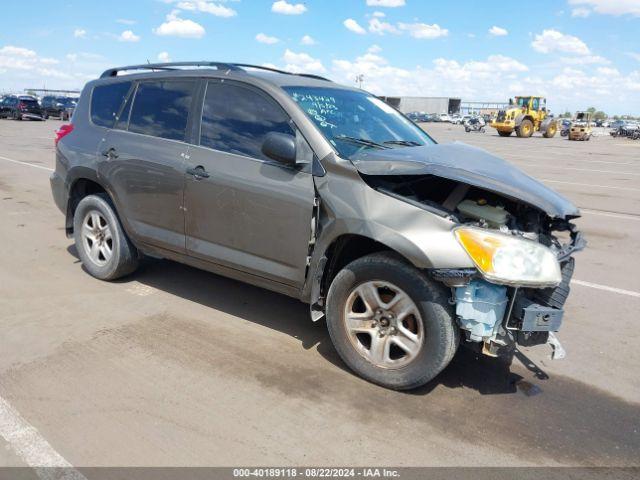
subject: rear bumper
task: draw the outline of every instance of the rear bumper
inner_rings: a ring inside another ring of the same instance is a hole
[[[39,120],[43,120],[44,118],[44,114],[40,114],[31,112],[19,112],[19,114],[23,119],[25,118]]]
[[[62,213],[66,214],[67,206],[67,191],[65,183],[62,177],[58,173],[54,171],[50,177],[50,182],[52,194],[55,203]]]

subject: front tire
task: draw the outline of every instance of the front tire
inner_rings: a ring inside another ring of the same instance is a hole
[[[554,121],[547,126],[547,128],[543,135],[546,138],[552,138],[556,135],[557,131],[557,125]]]
[[[138,252],[126,235],[119,221],[109,198],[106,194],[88,195],[81,200],[76,209],[74,216],[74,236],[76,249],[85,269],[94,277],[103,280],[114,280],[127,275],[135,271],[138,265]]]
[[[428,278],[425,274],[391,253],[376,253],[353,261],[337,274],[330,287],[327,298],[327,323],[330,336],[339,355],[352,370],[367,380],[390,389],[403,390],[416,388],[430,381],[448,365],[456,352],[459,342],[459,330],[455,322],[452,308],[448,301],[450,293],[448,289]]]
[[[509,137],[512,133],[512,131],[502,131],[498,130],[498,132],[499,136],[504,137]]]
[[[517,136],[523,138],[528,138],[532,136],[533,132],[533,124],[530,120],[526,119],[521,122],[520,126],[516,129]]]

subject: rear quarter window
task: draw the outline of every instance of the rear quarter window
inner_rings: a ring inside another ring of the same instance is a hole
[[[96,86],[93,90],[91,98],[91,104],[90,109],[92,122],[96,125],[104,127],[111,128],[120,109],[120,107],[126,96],[131,86],[131,82],[120,82],[109,84]]]

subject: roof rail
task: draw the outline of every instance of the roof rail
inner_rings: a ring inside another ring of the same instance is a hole
[[[151,63],[113,68],[105,70],[99,78],[104,78],[117,76],[119,72],[135,70],[173,70],[177,67],[186,67],[191,66],[196,67],[200,66],[215,67],[220,70],[227,70],[240,71],[242,69],[233,64],[228,63],[205,61],[189,61],[185,62]]]
[[[256,69],[269,71],[282,74],[300,76],[310,78],[327,81],[331,82],[331,80],[327,78],[317,75],[313,74],[299,73],[294,73],[286,71],[271,67],[257,65],[251,64],[238,63],[234,63],[233,66],[239,67],[252,68]]]
[[[116,77],[119,72],[135,70],[174,70],[178,67],[214,67],[219,70],[240,71],[244,71],[244,68],[249,68],[263,70],[281,74],[292,75],[316,79],[331,82],[331,80],[321,76],[313,74],[299,73],[294,73],[270,67],[250,64],[238,63],[229,63],[206,61],[184,61],[186,62],[151,63],[112,68],[106,70],[101,74],[100,78]]]

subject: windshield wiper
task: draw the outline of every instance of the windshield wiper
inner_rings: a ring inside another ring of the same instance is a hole
[[[335,139],[340,140],[347,142],[365,146],[382,149],[388,149],[392,147],[369,140],[362,138],[353,137],[344,135],[339,136],[335,136],[331,138]]]
[[[407,146],[419,146],[423,145],[418,142],[409,140],[390,140],[382,142],[385,144],[389,144]]]

